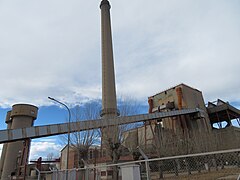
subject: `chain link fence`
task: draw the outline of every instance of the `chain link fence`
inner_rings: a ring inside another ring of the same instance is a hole
[[[61,171],[41,172],[41,176],[48,180],[66,180],[67,175],[69,180],[108,180],[113,179],[114,167],[118,166],[119,174],[119,180],[130,180],[125,178],[124,179],[123,168],[126,167],[135,167],[130,169],[134,171],[135,175],[139,174],[139,179],[144,180],[173,179],[183,179],[181,180],[194,179],[213,180],[217,179],[220,180],[227,179],[240,180],[240,149],[236,149],[234,150],[230,150],[188,155],[177,156],[162,158],[158,158],[135,161],[131,161],[117,164],[114,165],[110,164],[106,165],[102,164],[101,165],[93,166],[89,165],[82,169],[74,169],[66,171]]]
[[[167,158],[163,158],[154,160],[149,160],[149,168],[151,179],[205,179],[203,180],[212,179],[237,179],[240,174],[240,150],[236,150],[232,151],[227,151],[208,153],[197,154]],[[141,172],[144,173],[144,167],[142,164],[142,168]],[[143,174],[142,177],[143,180]]]

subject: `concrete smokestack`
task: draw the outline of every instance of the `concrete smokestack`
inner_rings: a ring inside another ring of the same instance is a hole
[[[101,13],[101,23],[102,57],[102,106],[101,117],[104,118],[111,118],[115,117],[119,115],[117,108],[116,92],[115,83],[114,62],[113,54],[112,37],[111,28],[110,9],[111,7],[108,0],[102,0],[100,5]],[[102,145],[106,147],[107,144],[109,140],[113,142],[117,142],[118,140],[118,127],[109,127],[107,128],[103,128],[102,131]]]
[[[15,129],[19,128],[30,127],[33,125],[33,121],[35,120],[37,116],[38,108],[32,105],[24,104],[15,104],[17,105],[13,105],[11,113],[12,124],[11,125],[11,129]],[[17,165],[16,163],[18,159],[19,154],[23,149],[23,141],[20,141],[16,142],[8,143],[4,161],[2,174],[1,179],[2,180],[7,180],[12,173],[16,174],[17,170]]]
[[[117,107],[116,94],[115,83],[114,62],[113,56],[112,37],[111,28],[110,9],[110,5],[108,1],[109,0],[102,0],[101,5],[100,3],[101,15],[101,24],[102,46],[102,111],[101,116],[104,118],[117,116]]]
[[[5,157],[6,155],[7,147],[8,143],[5,143],[3,146],[2,151],[0,163],[0,177],[1,177],[3,169]],[[5,123],[7,124],[7,129],[11,129],[12,124],[12,120],[10,116],[11,116],[11,111],[8,111],[6,117]]]

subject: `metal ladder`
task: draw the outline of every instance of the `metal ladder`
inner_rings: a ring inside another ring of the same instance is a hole
[[[17,167],[17,172],[16,176],[17,180],[25,180],[26,176],[26,173],[28,161],[30,147],[30,143],[31,139],[25,139],[23,142],[23,148],[20,156],[18,160]]]

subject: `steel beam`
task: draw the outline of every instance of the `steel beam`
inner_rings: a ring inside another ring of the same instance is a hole
[[[130,116],[116,117],[107,119],[85,120],[86,121],[72,122],[70,124],[70,131],[71,133],[79,131],[82,131],[90,129],[96,129],[108,126],[112,126],[116,125],[127,124],[152,120],[176,116],[190,114],[198,114],[198,117],[201,118],[205,117],[205,112],[202,110],[197,108],[195,109],[190,109],[178,110],[166,112],[153,113],[149,114],[145,114]],[[50,136],[64,134],[68,133],[68,123],[64,123],[60,124],[55,124],[51,125],[37,126],[25,128],[14,129],[0,130],[0,144],[10,142],[22,140],[29,138],[34,139],[34,138],[38,138]]]

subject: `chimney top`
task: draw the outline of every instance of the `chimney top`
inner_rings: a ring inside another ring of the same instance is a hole
[[[110,9],[110,6],[111,8],[109,1],[107,0],[102,0],[100,6],[101,9],[102,5],[108,5]]]

